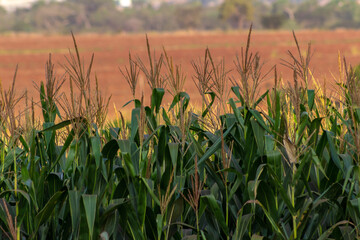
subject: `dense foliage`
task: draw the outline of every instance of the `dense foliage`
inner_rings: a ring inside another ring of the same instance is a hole
[[[127,104],[134,104],[130,121],[126,122],[121,115],[109,123],[105,122],[108,100],[102,97],[96,84],[94,90],[91,72],[92,59],[87,69],[82,61],[75,42],[75,52],[67,58],[67,80],[71,82],[69,94],[61,95],[64,79],[56,78],[50,57],[46,69],[46,80],[38,86],[43,119],[39,123],[33,115],[37,105],[25,99],[26,107],[22,116],[16,117],[16,106],[21,100],[15,92],[14,85],[7,91],[1,90],[0,175],[0,218],[1,238],[20,239],[295,239],[359,239],[360,211],[360,75],[358,70],[347,66],[339,60],[340,74],[337,84],[337,92],[329,96],[309,72],[310,45],[305,55],[298,47],[298,53],[289,53],[290,60],[284,63],[294,71],[293,79],[287,85],[277,76],[276,69],[267,75],[261,72],[262,62],[258,54],[250,52],[250,33],[247,45],[234,62],[237,75],[230,77],[223,61],[215,62],[207,48],[203,59],[193,62],[195,72],[194,81],[203,99],[202,111],[191,110],[190,96],[181,90],[185,79],[181,69],[165,51],[157,58],[153,55],[147,40],[149,53],[147,61],[129,56],[129,66],[121,71],[128,82],[135,98]],[[143,98],[136,99],[136,84],[140,73],[144,75],[152,89],[151,102],[146,107]],[[258,91],[264,77],[274,73],[274,87],[259,96]],[[162,102],[166,85],[173,99],[170,106]],[[228,86],[231,81],[232,85],[230,96]],[[163,75],[162,66],[168,74]]]
[[[309,0],[223,0],[192,0],[184,1],[180,0],[164,1],[140,0],[132,0],[132,8],[118,8],[113,0],[68,0],[63,2],[41,1],[29,9],[19,9],[14,12],[7,12],[0,8],[0,32],[35,32],[58,33],[67,33],[71,30],[75,32],[106,32],[113,33],[124,32],[168,31],[185,30],[214,30],[243,29],[249,27],[252,21],[257,29],[277,29],[281,28],[288,29],[309,28],[324,29],[347,28],[360,28],[360,4],[355,0],[333,0],[329,1]]]

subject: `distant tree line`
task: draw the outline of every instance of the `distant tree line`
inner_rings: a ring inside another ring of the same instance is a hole
[[[287,29],[310,28],[326,29],[343,28],[360,28],[360,6],[356,0],[330,0],[325,4],[319,4],[319,0],[224,0],[222,4],[209,4],[209,0],[194,0],[184,4],[176,4],[164,3],[156,7],[145,0],[133,0],[133,7],[129,8],[119,9],[113,0],[69,0],[64,2],[37,3],[30,9],[21,9],[10,13],[0,8],[0,32],[35,32],[58,33],[68,33],[72,30],[76,32],[131,32],[193,30],[205,30],[220,29],[225,30],[247,28],[252,22],[256,28],[273,29],[283,28]]]

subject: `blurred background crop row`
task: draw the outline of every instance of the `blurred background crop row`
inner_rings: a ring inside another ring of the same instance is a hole
[[[21,32],[55,33],[66,34],[71,31],[80,32],[114,33],[127,32],[171,31],[192,30],[222,30],[247,29],[252,22],[255,29],[332,29],[347,28],[356,29],[360,27],[360,0],[354,0],[41,0],[0,0],[0,33]]]

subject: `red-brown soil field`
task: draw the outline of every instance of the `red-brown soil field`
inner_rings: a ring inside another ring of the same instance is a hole
[[[63,66],[66,62],[65,56],[68,56],[69,49],[73,52],[73,44],[71,36],[33,35],[13,34],[15,35],[0,36],[0,79],[4,89],[8,88],[13,78],[16,65],[18,65],[18,71],[16,79],[16,89],[18,94],[28,89],[28,95],[38,99],[37,93],[34,85],[45,79],[45,64],[51,52],[56,71],[59,77],[64,73]],[[107,96],[112,95],[110,109],[112,113],[112,102],[119,108],[131,98],[131,92],[119,69],[127,65],[129,50],[133,56],[138,56],[146,62],[146,43],[144,34],[131,35],[127,34],[110,35],[84,34],[75,36],[82,56],[88,65],[93,52],[95,56],[92,75],[98,77],[101,91]],[[151,46],[155,51],[158,57],[164,46],[169,56],[173,56],[175,64],[181,64],[188,78],[184,88],[190,95],[193,103],[199,102],[199,97],[192,80],[194,72],[190,62],[204,57],[205,48],[209,47],[213,57],[217,62],[224,56],[228,70],[234,69],[233,60],[246,44],[247,31],[226,33],[220,32],[152,33],[148,34]],[[349,64],[356,65],[360,63],[360,31],[350,30],[339,30],[335,31],[300,31],[296,32],[302,51],[306,53],[307,45],[310,41],[313,52],[310,68],[319,81],[333,81],[333,75],[338,77],[338,53],[345,57]],[[259,53],[265,63],[264,70],[269,69],[276,63],[286,82],[291,80],[291,71],[280,64],[282,59],[290,60],[287,50],[296,53],[295,43],[291,31],[258,31],[254,30],[252,35],[251,50]],[[273,73],[263,84],[263,89],[271,88],[273,84]],[[146,79],[139,83],[139,87],[146,85]],[[62,90],[67,91],[69,85],[67,83]],[[237,76],[234,70],[229,75]],[[146,99],[150,94],[145,92]]]

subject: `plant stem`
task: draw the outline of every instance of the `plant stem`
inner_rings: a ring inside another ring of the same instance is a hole
[[[293,223],[294,239],[297,239],[297,228],[296,219],[296,215],[293,215],[292,217]],[[293,208],[295,209],[295,189],[294,185],[292,185],[291,190],[291,199]],[[293,177],[295,174],[295,168],[293,165]]]
[[[198,211],[195,212],[196,216],[196,220],[197,234],[197,239],[199,240],[200,238],[199,223],[198,215]]]
[[[2,175],[4,173],[5,161],[5,148],[4,144],[2,144],[1,159],[2,168],[1,171]]]
[[[226,225],[228,228],[229,216],[229,211],[228,196],[228,192],[227,183],[227,179],[225,179],[225,183],[226,197]],[[229,240],[229,235],[227,235],[227,239]]]
[[[14,186],[16,201],[16,208],[15,223],[16,225],[16,221],[18,214],[19,216],[19,209],[17,197],[17,168],[16,159],[15,148],[14,150]],[[17,230],[17,239],[20,239],[20,227],[18,227]],[[18,226],[14,225],[15,228]]]

